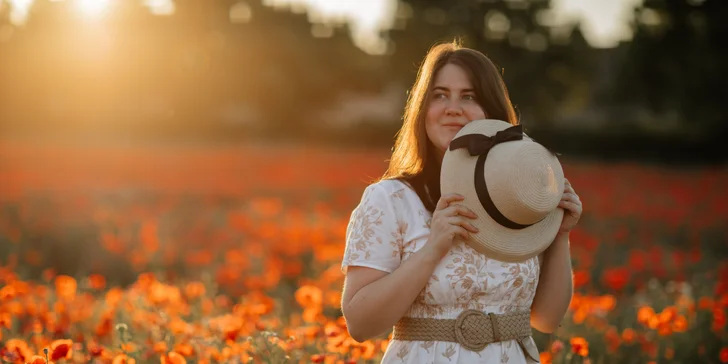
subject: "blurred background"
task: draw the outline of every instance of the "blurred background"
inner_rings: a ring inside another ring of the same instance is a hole
[[[537,336],[543,362],[694,363],[728,363],[725,314],[728,307],[728,195],[726,86],[728,82],[728,1],[719,0],[0,0],[0,360],[25,362],[51,343],[68,362],[109,361],[124,354],[142,362],[156,362],[174,352],[192,362],[295,358],[299,362],[376,361],[389,340],[386,336],[360,345],[347,336],[339,305],[343,277],[339,271],[348,220],[366,185],[384,172],[410,86],[426,51],[437,42],[457,40],[488,55],[501,69],[526,133],[560,153],[565,172],[584,202],[585,213],[571,237],[576,291],[567,319],[556,334]],[[118,323],[128,324],[131,332],[155,333],[135,351],[115,345],[125,338],[112,329]],[[279,350],[272,352],[269,332],[303,339],[275,342]],[[248,335],[264,342],[249,346]]]
[[[727,130],[724,111],[727,53],[719,40],[728,35],[728,8],[722,0],[659,0],[579,1],[575,0],[405,1],[264,0],[260,1],[142,0],[5,0],[0,7],[0,131],[4,136],[93,138],[100,140],[207,141],[235,143],[258,138],[387,147],[400,124],[403,105],[421,59],[434,42],[461,39],[464,44],[484,52],[500,66],[526,130],[564,151],[589,156],[713,161],[726,159],[718,138]]]

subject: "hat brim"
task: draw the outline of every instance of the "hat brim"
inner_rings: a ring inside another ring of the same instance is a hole
[[[466,199],[455,203],[466,206],[479,217],[470,221],[480,232],[470,234],[470,238],[464,242],[480,253],[494,259],[506,262],[517,262],[527,260],[543,252],[555,239],[562,220],[564,211],[558,207],[558,201],[556,201],[553,209],[540,221],[523,229],[512,229],[501,225],[489,215],[479,201],[474,184],[474,173],[477,156],[471,156],[466,149],[446,150],[442,164],[441,177],[441,195],[456,193],[463,195]],[[514,144],[504,143],[492,147],[485,161],[485,176],[498,174],[502,168],[518,168],[518,163],[491,162],[507,155],[516,158],[520,156],[507,153],[507,148],[513,148]],[[484,134],[490,136],[513,125],[499,120],[485,120],[470,123],[458,132],[457,137],[467,134]],[[554,186],[563,192],[564,185],[563,170],[554,155],[552,160],[546,161],[553,173]],[[499,206],[499,193],[489,188],[489,192],[495,205]],[[501,201],[502,211],[507,209],[507,201]],[[525,135],[524,140],[532,141]]]

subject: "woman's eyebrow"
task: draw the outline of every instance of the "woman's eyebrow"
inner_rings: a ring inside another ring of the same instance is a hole
[[[450,92],[450,90],[448,87],[442,86],[435,86],[433,89],[433,91],[443,91]],[[474,92],[474,89],[470,88],[465,88],[460,91],[464,93],[467,92]]]

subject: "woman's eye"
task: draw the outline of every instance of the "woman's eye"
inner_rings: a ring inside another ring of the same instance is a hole
[[[463,99],[468,100],[475,100],[475,96],[473,95],[467,94],[469,95],[465,95],[464,94]]]
[[[438,93],[434,95],[434,98],[437,99],[442,99],[446,97],[447,96],[443,93]]]

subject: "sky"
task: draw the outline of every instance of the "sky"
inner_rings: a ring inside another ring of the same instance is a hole
[[[632,9],[643,1],[641,0],[552,0],[552,5],[556,21],[566,21],[577,19],[582,21],[582,30],[587,40],[592,46],[601,48],[615,46],[622,40],[627,39],[631,36],[628,23],[632,16]],[[268,0],[272,3],[298,3],[305,4],[311,12],[319,13],[324,16],[344,16],[349,18],[355,27],[354,39],[364,48],[378,49],[376,38],[372,36],[381,26],[386,27],[391,24],[397,0]]]
[[[628,24],[632,17],[634,8],[642,3],[642,0],[552,0],[552,5],[557,16],[566,19],[575,18],[583,21],[582,30],[587,40],[593,47],[612,47],[617,45],[619,41],[628,39],[632,36]]]
[[[394,17],[397,0],[262,0],[266,5],[293,6],[306,8],[312,20],[344,17],[352,23],[352,37],[355,44],[371,54],[383,53],[386,48],[384,41],[378,37],[378,29],[390,27]],[[633,7],[638,5],[643,0],[551,0],[556,21],[567,21],[571,19],[582,19],[582,30],[587,41],[594,47],[609,47],[616,46],[620,40],[628,39],[631,35],[627,24],[631,17]],[[92,15],[102,13],[104,3],[121,0],[49,0],[53,1],[75,1],[80,11]],[[14,5],[11,17],[18,22],[27,17],[28,12],[34,0],[6,0]],[[145,0],[149,7],[161,9],[169,9],[172,0]]]
[[[622,40],[627,39],[631,36],[628,23],[632,15],[632,9],[643,1],[641,0],[552,0],[552,5],[556,21],[568,21],[574,19],[583,20],[582,29],[588,42],[594,47],[614,47]],[[353,39],[360,47],[371,50],[375,53],[384,46],[375,35],[380,27],[388,27],[392,22],[396,5],[396,0],[266,0],[271,4],[300,4],[304,5],[317,16],[330,17],[336,17],[343,16],[349,18],[354,26]]]

